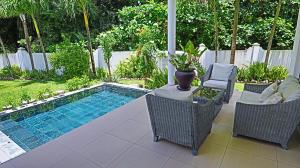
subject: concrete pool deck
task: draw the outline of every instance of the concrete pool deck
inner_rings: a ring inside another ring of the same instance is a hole
[[[289,150],[284,150],[278,145],[240,137],[232,137],[232,132],[235,102],[241,94],[236,91],[230,103],[223,106],[222,110],[214,121],[212,132],[200,148],[198,156],[193,156],[190,149],[170,143],[165,141],[153,142],[152,132],[145,100],[144,96],[129,103],[107,114],[54,140],[16,158],[2,164],[0,168],[221,168],[280,168],[300,168],[300,137],[298,134],[292,138]]]

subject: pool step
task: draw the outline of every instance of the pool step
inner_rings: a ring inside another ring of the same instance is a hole
[[[24,150],[12,140],[6,135],[4,133],[0,131],[0,163],[3,163],[24,153],[27,152]]]

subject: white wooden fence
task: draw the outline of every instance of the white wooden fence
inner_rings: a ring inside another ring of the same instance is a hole
[[[257,43],[247,49],[243,50],[237,50],[236,55],[235,64],[239,67],[250,65],[251,63],[258,62],[263,62],[265,58],[266,51],[260,47]],[[270,66],[283,65],[288,69],[290,73],[293,73],[293,68],[295,63],[293,61],[292,50],[272,50],[271,53],[269,63]],[[230,50],[224,50],[218,51],[217,59],[215,59],[215,51],[207,50],[203,55],[200,60],[201,64],[206,68],[216,60],[220,63],[230,63]],[[28,53],[24,48],[19,48],[16,54],[9,54],[9,60],[11,64],[19,66],[22,70],[31,70],[31,65]],[[130,57],[135,52],[131,51],[117,51],[112,54],[111,64],[112,70],[115,70],[118,64],[122,61]],[[94,51],[95,66],[107,68],[104,59],[103,48],[99,48]],[[34,60],[35,68],[39,70],[44,70],[45,68],[44,59],[42,53],[34,53],[33,56]],[[162,59],[157,62],[159,68],[166,68],[168,59]],[[7,66],[7,62],[4,56],[0,54],[0,68]],[[199,48],[206,48],[202,43]],[[50,53],[47,53],[48,61],[49,59]],[[49,67],[52,68],[49,60]]]

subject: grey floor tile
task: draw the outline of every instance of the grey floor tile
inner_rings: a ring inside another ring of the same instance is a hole
[[[54,165],[62,159],[72,153],[72,151],[71,151],[56,141],[52,141],[31,151],[12,160],[12,165],[13,165],[17,168],[49,168]]]
[[[115,136],[133,143],[137,142],[139,139],[146,135],[147,132],[149,132],[149,128],[144,124],[140,122],[131,120],[129,120],[127,121],[115,128],[109,131],[108,133]]]
[[[95,140],[99,137],[104,136],[104,133],[99,132],[96,127],[82,127],[80,128],[75,130],[59,138],[58,141],[71,149],[76,151],[80,151],[86,146],[90,143]]]
[[[0,168],[15,168],[11,163],[9,160],[8,162],[7,162],[0,164]]]
[[[165,164],[163,168],[196,168],[190,165],[188,165],[173,159],[169,159],[166,164]]]
[[[102,168],[101,166],[96,164],[76,153],[73,153],[71,154],[60,161],[52,167],[50,168]]]
[[[86,158],[93,161],[94,162],[105,167],[121,154],[129,148],[129,147],[133,145],[129,143],[128,142],[115,137],[111,135],[105,135],[101,137],[100,137],[96,140],[86,146],[82,151],[82,155]]]
[[[168,159],[169,158],[165,156],[137,146],[134,146],[128,150],[124,153],[109,166],[109,168],[161,168],[164,166]]]
[[[157,141],[159,142],[154,142],[153,139],[153,133],[151,132],[149,132],[142,138],[137,142],[137,145],[148,149],[155,152],[162,154],[166,156],[170,156],[175,152],[177,148],[179,148],[181,147],[173,143],[163,140]]]

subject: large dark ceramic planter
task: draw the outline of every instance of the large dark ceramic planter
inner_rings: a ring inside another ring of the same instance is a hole
[[[187,72],[177,71],[175,73],[176,79],[177,79],[179,84],[178,89],[183,91],[187,91],[190,90],[191,86],[191,84],[195,76],[195,72],[193,71]]]

